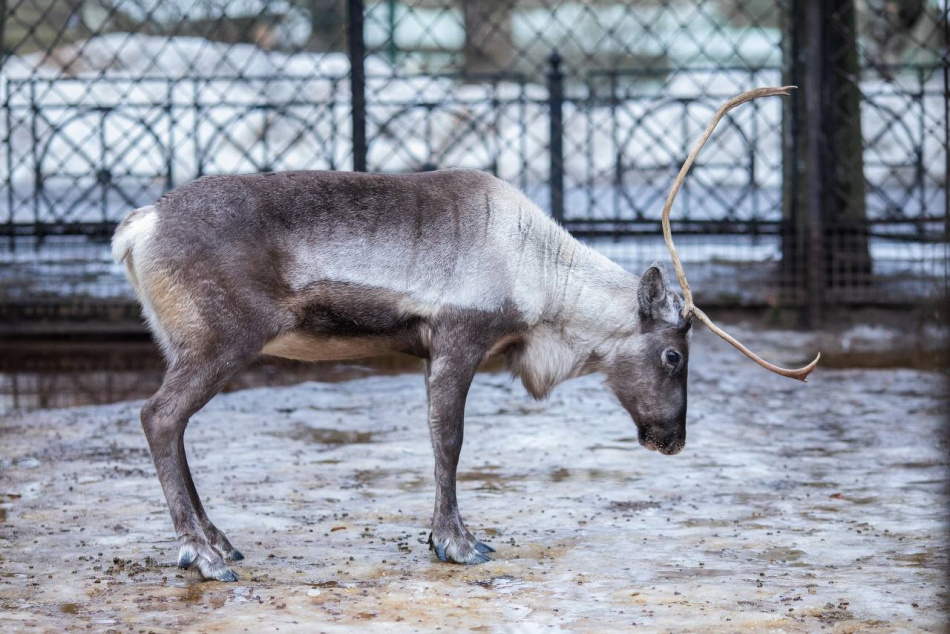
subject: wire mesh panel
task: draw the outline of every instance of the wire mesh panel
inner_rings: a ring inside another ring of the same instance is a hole
[[[719,105],[737,93],[759,85],[776,84],[781,78],[783,3],[754,1],[560,2],[497,0],[481,2],[416,1],[367,5],[367,45],[391,64],[384,77],[367,80],[368,103],[400,86],[402,129],[386,120],[375,130],[407,142],[432,133],[406,167],[413,170],[460,165],[488,170],[518,185],[569,229],[635,272],[667,256],[658,228],[663,200],[689,149]],[[680,197],[674,220],[687,263],[696,265],[697,293],[708,301],[754,304],[778,300],[773,277],[781,252],[777,233],[781,219],[781,103],[755,103],[729,120],[697,163]],[[387,145],[377,151],[372,140],[369,149],[369,167],[383,170],[396,155]],[[743,266],[752,262],[759,268],[753,275]]]
[[[107,240],[116,222],[132,209],[150,203],[171,188],[206,174],[298,169],[352,169],[349,63],[345,50],[345,13],[335,14],[337,3],[300,5],[251,1],[160,2],[149,0],[89,1],[18,0],[5,3],[2,118],[4,143],[0,158],[3,181],[0,224],[10,238],[0,250],[0,302],[8,320],[18,318],[22,305],[49,302],[83,305],[90,320],[106,317],[117,297],[128,303],[130,289],[109,259]]]
[[[828,282],[829,302],[906,301],[922,296],[933,300],[947,295],[948,242],[948,129],[948,3],[933,0],[867,1],[861,12],[836,11],[831,21],[838,43],[831,52],[840,76],[855,65],[861,74],[857,87],[841,81],[836,90],[836,112],[849,117],[848,91],[857,91],[861,127],[852,144],[863,145],[859,164],[848,164],[848,152],[840,152],[841,170],[863,174],[864,178],[855,177],[854,203],[849,189],[838,186],[838,198],[848,201],[839,216],[831,218],[828,251],[844,254],[844,265],[832,265]],[[865,226],[869,237],[864,241],[859,232]],[[860,274],[870,270],[870,282]],[[855,263],[865,266],[855,272]]]
[[[134,1],[54,2],[43,0],[9,2],[5,21],[4,106],[6,133],[7,223],[63,224],[114,221],[130,208],[153,200],[165,190],[205,174],[290,169],[345,169],[352,166],[349,126],[349,64],[345,54],[312,50],[309,14],[302,9],[263,2],[168,2]],[[338,49],[341,43],[332,35],[320,47]]]
[[[796,8],[788,38],[789,47],[799,52],[789,58],[788,76],[804,85],[804,94],[792,112],[800,132],[790,154],[809,166],[797,183],[786,178],[786,218],[798,228],[799,245],[785,249],[786,272],[795,277],[794,286],[808,294],[799,300],[829,306],[844,304],[899,304],[940,300],[947,292],[948,57],[947,2],[940,0],[868,0],[864,2],[837,0],[830,2],[801,2]],[[801,224],[809,225],[811,234],[802,233]],[[804,211],[810,207],[818,211],[810,215]]]
[[[117,314],[128,319],[129,289],[108,256],[107,239],[116,222],[130,209],[153,202],[162,192],[206,174],[298,169],[365,169],[398,173],[458,166],[486,170],[512,182],[579,236],[635,272],[666,256],[658,225],[663,199],[687,153],[715,109],[727,98],[752,87],[794,82],[803,87],[792,99],[753,101],[725,119],[692,170],[674,208],[674,231],[699,299],[709,304],[786,305],[930,301],[947,290],[947,0],[581,0],[366,0],[7,0],[3,17],[0,173],[0,315],[17,329],[41,314],[96,322]],[[807,108],[810,73],[820,61],[818,114]],[[815,199],[806,169],[827,175],[828,187]],[[816,58],[811,45],[818,35],[826,49]]]

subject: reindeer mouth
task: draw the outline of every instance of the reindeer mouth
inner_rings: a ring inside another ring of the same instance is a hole
[[[675,455],[681,452],[685,446],[685,442],[681,441],[675,441],[667,445],[658,445],[653,439],[639,435],[638,438],[640,445],[651,451],[656,451],[664,455]]]

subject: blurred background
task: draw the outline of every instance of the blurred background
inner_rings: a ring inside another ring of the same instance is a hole
[[[516,185],[577,236],[637,274],[655,259],[669,261],[658,224],[663,200],[692,145],[722,101],[756,86],[799,85],[790,98],[753,101],[725,119],[691,171],[673,213],[673,231],[700,306],[777,326],[830,330],[861,321],[891,324],[912,334],[942,328],[948,287],[948,174],[950,63],[947,0],[589,0],[565,2],[529,0],[2,0],[0,9],[0,413],[146,397],[159,385],[163,369],[120,267],[112,263],[107,243],[117,222],[131,209],[151,203],[163,192],[203,175],[300,169],[406,172],[456,167],[484,169]],[[262,361],[236,379],[230,388],[348,377],[405,367],[397,358],[356,366]],[[903,354],[865,362],[937,367],[936,351],[904,343]]]

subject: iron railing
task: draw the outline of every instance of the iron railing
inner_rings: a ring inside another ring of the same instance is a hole
[[[946,294],[948,227],[947,1],[907,0],[918,11],[895,13],[882,3],[845,1],[685,0],[550,2],[543,0],[434,0],[176,3],[141,0],[9,0],[3,17],[0,182],[0,314],[12,332],[55,318],[90,325],[117,315],[129,317],[130,290],[108,257],[106,238],[128,209],[151,203],[164,191],[205,174],[297,169],[404,171],[465,167],[487,170],[515,184],[572,231],[636,272],[666,254],[657,228],[663,198],[689,148],[716,107],[727,98],[750,87],[801,80],[802,92],[788,100],[755,102],[729,116],[701,156],[678,199],[674,224],[699,295],[707,302],[794,307],[929,302]],[[859,120],[856,139],[834,134],[832,115]],[[821,26],[827,47],[817,69],[809,20]],[[820,191],[807,191],[819,163],[834,175]]]

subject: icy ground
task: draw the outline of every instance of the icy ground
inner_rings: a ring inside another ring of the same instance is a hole
[[[947,604],[947,475],[944,376],[909,370],[817,370],[807,386],[765,373],[703,330],[697,334],[692,356],[688,445],[680,456],[665,457],[638,447],[634,425],[595,376],[566,383],[546,403],[534,403],[504,374],[480,374],[471,392],[460,480],[461,509],[472,531],[497,548],[495,562],[475,568],[438,564],[425,545],[433,494],[422,379],[417,375],[251,390],[220,397],[194,418],[188,437],[192,467],[210,514],[248,558],[235,566],[242,580],[234,585],[198,581],[194,574],[158,565],[175,557],[171,525],[136,416],[141,403],[57,411],[0,420],[0,624],[3,631],[91,629],[121,631],[432,631],[616,631],[636,624],[650,631],[943,631]],[[803,361],[816,342],[794,332],[742,333],[764,356],[787,363]]]

